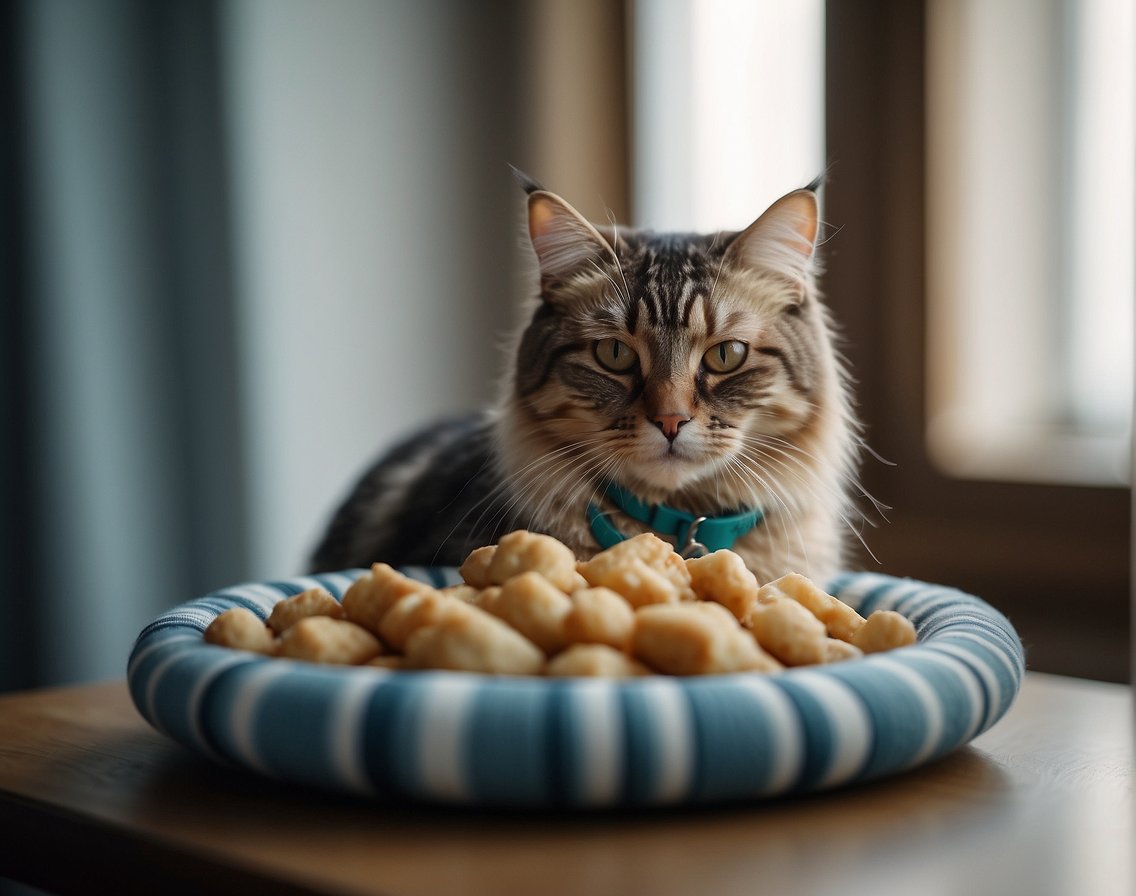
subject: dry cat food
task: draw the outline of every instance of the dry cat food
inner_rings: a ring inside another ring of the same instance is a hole
[[[684,561],[668,543],[649,533],[629,539],[579,563],[569,548],[552,537],[521,530],[504,535],[497,544],[473,550],[460,569],[464,583],[436,590],[379,562],[350,586],[340,602],[324,589],[313,588],[278,603],[265,624],[246,608],[233,608],[218,616],[205,631],[205,640],[213,644],[313,662],[409,669],[441,669],[516,675],[629,677],[648,674],[693,675],[747,671],[774,672],[786,667],[834,662],[915,643],[913,623],[894,611],[876,611],[866,618],[804,577],[794,573],[760,586],[738,555],[727,549]]]

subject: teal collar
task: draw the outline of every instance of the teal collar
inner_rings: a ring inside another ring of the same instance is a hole
[[[763,519],[763,512],[758,508],[727,516],[715,517],[699,516],[660,504],[651,505],[643,502],[622,487],[613,483],[606,486],[605,497],[619,509],[632,518],[649,526],[656,532],[676,539],[676,550],[684,556],[696,556],[718,550],[731,548],[737,539],[755,528]],[[589,503],[586,514],[593,535],[601,548],[606,549],[626,539],[595,503]]]

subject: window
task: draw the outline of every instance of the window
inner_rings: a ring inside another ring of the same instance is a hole
[[[929,446],[933,459],[949,474],[987,478],[1110,484],[1127,482],[1132,401],[1133,330],[1134,160],[1136,153],[1136,22],[1130,0],[934,0],[928,4],[927,118]]]
[[[870,492],[893,508],[866,537],[875,556],[856,560],[863,567],[951,585],[983,597],[1007,615],[1024,639],[1031,669],[1123,681],[1129,677],[1130,488],[1046,478],[1012,469],[953,469],[929,452],[928,432],[936,426],[937,364],[962,364],[959,345],[935,345],[944,335],[936,320],[937,274],[941,272],[934,207],[943,185],[931,172],[942,160],[933,125],[937,42],[950,38],[935,15],[944,7],[905,0],[858,4],[834,0],[826,5],[826,138],[833,171],[826,193],[826,217],[839,228],[826,253],[825,291],[845,334],[846,353],[857,380],[856,392],[869,446],[892,463],[888,466],[866,457],[862,476]],[[1004,55],[1025,51],[1011,44],[1041,27],[1034,16],[1081,6],[1054,0],[1023,7],[1013,39],[1000,47]],[[1058,241],[1043,263],[1079,264],[1066,245]],[[1075,353],[1064,336],[1074,325],[1056,316],[1056,345]],[[1128,326],[1091,310],[1085,322],[1119,330]],[[1026,176],[1014,167],[1026,164],[1011,155],[1000,170],[1007,180]],[[1052,35],[1071,41],[1071,28],[1063,19]],[[1081,116],[1089,107],[1069,99],[1064,107]],[[1014,368],[1004,378],[1028,379],[1032,372]],[[1058,179],[1069,188],[1075,177],[1062,169]],[[1004,380],[983,381],[989,390],[1008,385]],[[1131,264],[1132,243],[1118,253]],[[1018,224],[1011,215],[998,234]],[[986,447],[972,444],[972,452],[986,454]],[[1043,97],[1054,91],[1042,82]],[[988,351],[1007,351],[1001,342]]]

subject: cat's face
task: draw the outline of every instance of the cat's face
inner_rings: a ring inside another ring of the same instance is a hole
[[[811,266],[817,230],[817,203],[811,191],[799,191],[784,198],[741,234],[659,235],[612,228],[595,229],[555,195],[539,192],[530,196],[530,231],[542,270],[541,304],[519,344],[514,395],[552,450],[592,481],[608,478],[653,499],[692,484],[716,489],[726,504],[759,503],[764,496],[763,481],[792,466],[794,435],[809,426],[821,401],[831,354],[823,312],[813,292]]]

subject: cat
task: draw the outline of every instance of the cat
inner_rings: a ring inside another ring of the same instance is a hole
[[[539,290],[528,322],[512,341],[513,363],[496,407],[424,429],[397,446],[365,473],[335,513],[312,558],[313,572],[384,563],[458,566],[469,551],[519,527],[554,535],[584,559],[620,539],[653,530],[688,556],[727,546],[740,554],[760,583],[796,571],[823,583],[844,565],[859,439],[847,374],[834,348],[834,326],[817,290],[818,181],[781,197],[745,230],[702,235],[663,233],[590,223],[563,199],[524,177],[531,245],[539,268]]]

